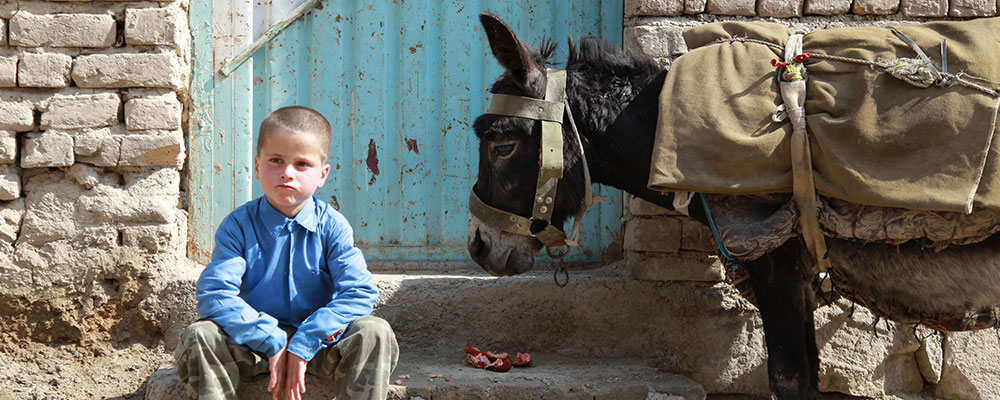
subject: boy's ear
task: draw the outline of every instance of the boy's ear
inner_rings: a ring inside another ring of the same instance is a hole
[[[258,166],[259,155],[254,154],[253,159],[253,164],[254,178],[258,180],[260,180],[260,176]]]
[[[329,174],[330,169],[330,165],[328,163],[324,163],[322,168],[320,181],[317,187],[321,187],[324,185],[327,178]]]

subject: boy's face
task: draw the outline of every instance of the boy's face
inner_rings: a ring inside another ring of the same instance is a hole
[[[296,133],[279,129],[266,136],[258,154],[254,158],[255,175],[270,205],[287,217],[292,218],[299,212],[307,200],[313,195],[317,188],[322,187],[328,175],[329,167],[322,158],[319,147],[320,143],[316,135],[305,133]]]

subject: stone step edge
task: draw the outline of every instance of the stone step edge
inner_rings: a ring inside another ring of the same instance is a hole
[[[411,354],[402,356],[392,376],[389,400],[473,399],[584,398],[632,400],[704,400],[707,394],[701,385],[684,376],[659,371],[636,360],[605,360],[575,361],[557,356],[537,355],[533,367],[513,369],[509,372],[499,373],[463,365],[461,360],[450,358],[431,358]],[[184,397],[184,391],[173,365],[164,365],[148,379],[145,400],[163,400]],[[244,380],[239,392],[241,400],[270,399],[264,388],[267,381],[266,375]],[[330,385],[311,375],[307,380],[308,398],[327,398],[332,396]]]

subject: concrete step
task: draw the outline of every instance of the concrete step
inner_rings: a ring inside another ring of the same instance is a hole
[[[512,277],[495,278],[473,269],[434,274],[378,273],[375,281],[382,294],[374,314],[391,322],[401,346],[453,350],[472,344],[480,348],[511,352],[540,352],[604,358],[667,356],[675,358],[697,346],[698,358],[718,347],[714,340],[727,341],[726,333],[735,336],[755,317],[755,308],[738,297],[729,285],[688,282],[659,282],[635,280],[628,276],[622,262],[602,268],[570,272],[569,284],[561,288],[553,282],[553,270],[543,270]]]
[[[592,399],[637,400],[702,400],[707,397],[702,386],[690,379],[679,375],[659,372],[656,368],[639,360],[579,360],[557,355],[534,354],[532,367],[514,369],[504,373],[492,372],[463,365],[463,356],[422,356],[404,352],[391,379],[400,383],[391,386],[389,400],[413,400],[518,399]],[[184,398],[185,392],[174,368],[164,368],[156,372],[147,383],[145,400],[163,400]],[[239,392],[240,400],[263,400],[272,398],[266,391],[267,376],[259,376],[242,382]],[[307,399],[332,399],[331,384],[307,374]]]
[[[689,376],[712,393],[765,393],[767,385],[762,332],[754,307],[739,297],[730,285],[697,282],[660,282],[636,280],[630,277],[622,262],[603,267],[583,270],[571,269],[568,286],[560,287],[553,282],[553,269],[542,269],[513,277],[496,278],[486,275],[479,267],[460,264],[456,268],[414,271],[375,269],[375,283],[381,293],[374,314],[390,321],[404,354],[460,354],[467,343],[486,350],[514,353],[548,354],[574,360],[605,359],[633,359],[660,369]],[[171,327],[165,330],[167,348],[172,349],[182,328],[197,318],[192,301],[171,306]],[[176,285],[159,297],[166,299],[193,297],[194,277],[191,281]]]

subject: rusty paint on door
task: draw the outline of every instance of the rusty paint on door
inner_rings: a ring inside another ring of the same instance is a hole
[[[478,158],[471,121],[486,109],[488,85],[502,72],[490,53],[476,15],[483,10],[500,14],[525,41],[535,44],[548,37],[561,42],[554,61],[565,62],[567,37],[601,36],[621,45],[623,0],[532,0],[513,2],[495,0],[418,2],[412,1],[377,2],[349,1],[324,1],[264,45],[243,67],[253,72],[236,71],[233,75],[252,83],[251,100],[232,96],[232,105],[216,104],[212,113],[256,127],[269,111],[295,103],[317,109],[328,118],[335,132],[329,153],[330,178],[316,196],[336,206],[354,226],[356,241],[371,261],[460,261],[469,259],[465,248],[468,193],[475,180]],[[567,261],[595,261],[613,243],[621,241],[621,192],[595,186],[595,191],[610,200],[590,211],[582,223],[582,251],[573,251]],[[201,227],[193,241],[211,246],[210,238],[203,235],[234,206],[230,203],[197,198],[192,223]],[[244,175],[232,187],[260,196],[260,189]],[[236,147],[249,150],[254,143],[244,142]],[[243,155],[236,164],[253,162]],[[241,141],[248,140],[245,135],[229,137]],[[213,192],[209,198],[227,197]]]

